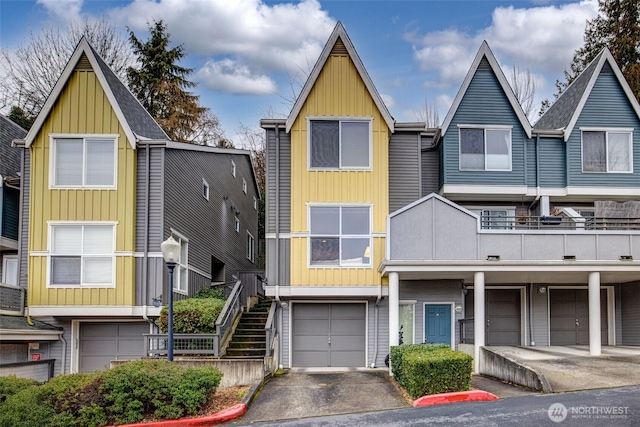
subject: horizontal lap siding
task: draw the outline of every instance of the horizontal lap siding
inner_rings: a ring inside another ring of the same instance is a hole
[[[527,136],[509,101],[492,70],[488,66],[484,59],[475,74],[449,126],[443,139],[444,160],[444,184],[493,185],[524,185],[525,163],[525,144]],[[503,125],[512,126],[512,172],[476,171],[459,171],[459,138],[458,125],[471,125],[469,124],[486,125]]]
[[[605,65],[593,88],[568,141],[569,149],[569,165],[570,177],[567,186],[591,186],[632,187],[640,186],[640,121],[630,104],[620,84],[608,65]],[[633,128],[633,173],[582,173],[581,138],[580,127],[627,128]]]
[[[420,136],[416,133],[396,133],[391,136],[389,147],[389,211],[393,212],[420,198]]]
[[[286,233],[290,231],[291,206],[291,144],[290,135],[285,133],[284,129],[280,129],[279,136],[279,150],[276,149],[276,137],[275,130],[271,129],[267,131],[267,166],[266,201],[266,233],[276,233],[276,194],[279,194],[279,210],[278,214],[280,222],[278,231],[282,233]],[[279,151],[279,167],[278,190],[276,187],[276,151]]]
[[[440,186],[439,176],[440,172],[440,150],[426,150],[421,152],[421,192],[420,197],[426,196],[432,193],[438,193]]]
[[[257,211],[253,206],[253,198],[258,196],[255,188],[250,161],[247,155],[219,153],[207,153],[189,150],[167,149],[165,153],[164,210],[164,238],[168,237],[172,228],[189,240],[189,266],[195,269],[189,279],[196,281],[189,284],[189,295],[194,294],[202,283],[202,273],[211,276],[211,255],[225,264],[226,281],[232,281],[232,276],[239,270],[252,270],[257,266],[246,258],[247,230],[254,238],[257,246],[258,239],[257,226]],[[210,195],[208,202],[202,195],[202,183],[203,177],[209,185]],[[239,210],[240,232],[235,231],[235,210]],[[231,159],[236,163],[236,174],[235,179],[230,171]],[[247,195],[242,190],[243,177],[247,183]]]
[[[540,138],[538,148],[540,177],[539,186],[541,187],[562,188],[566,186],[566,164],[565,143],[562,138]],[[529,186],[535,186],[535,182],[531,182]],[[535,162],[529,162],[531,163],[535,165]]]
[[[29,249],[28,245],[30,197],[31,164],[30,159],[30,150],[24,148],[22,164],[23,166],[21,182],[21,205],[20,210],[21,220],[20,224],[19,255],[19,271],[18,284],[24,288],[28,288],[28,255]]]

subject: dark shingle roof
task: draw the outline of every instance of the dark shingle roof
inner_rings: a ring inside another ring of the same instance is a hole
[[[537,122],[534,126],[534,130],[559,130],[567,128],[591,80],[592,76],[598,65],[602,52],[601,52],[563,93],[547,111]]]
[[[17,177],[20,170],[20,149],[11,146],[11,144],[14,139],[23,139],[28,132],[0,113],[0,174],[3,177]]]
[[[30,325],[26,317],[22,316],[16,316],[0,315],[0,330],[10,330],[39,331],[50,331],[54,332],[61,331],[61,329],[43,322],[32,319]]]
[[[89,45],[110,88],[127,122],[134,133],[141,138],[150,139],[168,140],[169,138],[153,118],[109,67],[95,50]]]

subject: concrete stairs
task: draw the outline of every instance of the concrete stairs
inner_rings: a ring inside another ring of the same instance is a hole
[[[268,312],[271,305],[271,300],[266,298],[261,298],[257,304],[251,307],[249,311],[242,313],[241,317],[230,341],[227,347],[223,358],[228,359],[249,359],[264,358],[266,354],[266,336],[264,328],[268,317]]]

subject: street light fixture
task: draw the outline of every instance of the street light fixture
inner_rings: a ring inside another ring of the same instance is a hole
[[[169,272],[168,301],[168,334],[167,357],[167,361],[173,361],[173,279],[174,268],[179,260],[181,244],[170,235],[161,245],[161,250]]]

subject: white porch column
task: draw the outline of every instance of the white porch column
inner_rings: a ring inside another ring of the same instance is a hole
[[[399,276],[397,272],[391,272],[389,275],[389,347],[399,345]],[[392,371],[391,360],[389,363],[389,376],[393,375]],[[389,352],[390,354],[390,347]]]
[[[601,326],[600,293],[600,272],[590,272],[588,279],[588,289],[589,311],[589,349],[590,355],[595,356],[601,355]]]
[[[479,374],[479,367],[480,347],[485,345],[485,277],[484,272],[476,272],[474,275],[474,371]]]
[[[391,272],[389,275],[389,346],[397,346],[399,342],[399,276],[397,272]]]

